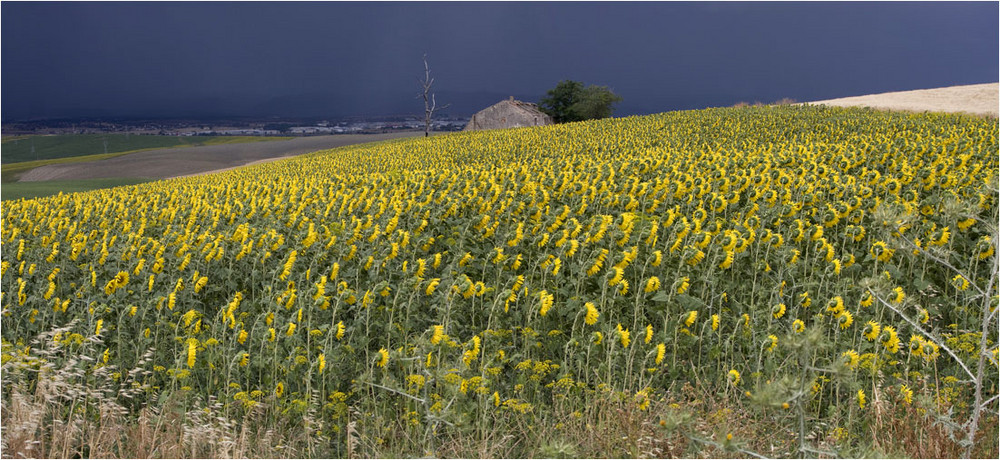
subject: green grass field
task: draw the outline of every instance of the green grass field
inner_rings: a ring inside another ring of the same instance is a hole
[[[0,200],[15,200],[23,198],[39,198],[58,194],[59,192],[68,193],[83,192],[98,189],[115,187],[125,185],[134,185],[148,181],[140,178],[107,178],[102,179],[55,181],[25,182],[5,182],[0,188]]]
[[[17,181],[23,173],[35,168],[51,164],[101,160],[131,153],[160,148],[186,147],[243,143],[291,139],[287,137],[223,136],[205,136],[191,137],[130,135],[118,134],[106,135],[82,135],[22,136],[8,136],[3,138],[0,153],[0,181],[8,183]],[[104,140],[107,140],[107,152],[105,152]]]
[[[2,152],[0,163],[7,164],[101,154],[130,152],[149,149],[263,141],[289,138],[241,136],[195,136],[189,137],[150,135],[104,134],[73,135],[27,136],[17,136],[5,137],[2,142]]]

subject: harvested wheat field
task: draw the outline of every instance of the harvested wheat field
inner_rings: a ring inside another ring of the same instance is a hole
[[[922,112],[927,111],[935,112],[964,113],[997,117],[1000,104],[1000,83],[981,84],[957,86],[929,89],[893,92],[842,98],[811,102],[806,104],[845,107],[868,107],[876,109]]]

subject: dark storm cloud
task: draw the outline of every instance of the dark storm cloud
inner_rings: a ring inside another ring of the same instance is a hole
[[[414,113],[423,109],[415,97],[423,52],[428,53],[439,97],[456,113],[467,113],[507,95],[534,100],[563,78],[610,86],[625,98],[618,113],[644,113],[786,97],[808,100],[890,91],[998,81],[998,3],[260,3],[2,3],[2,114],[5,121],[22,118],[92,115],[329,115]]]

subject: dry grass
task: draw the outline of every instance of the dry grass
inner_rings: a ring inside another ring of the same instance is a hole
[[[134,416],[112,401],[101,399],[75,406],[84,410],[72,409],[52,393],[53,385],[39,385],[38,391],[29,394],[14,388],[4,400],[2,458],[63,458],[86,457],[109,458],[291,458],[311,456],[303,431],[300,440],[278,435],[266,426],[268,422],[261,412],[253,413],[238,421],[224,416],[219,403],[203,407],[186,407],[169,401],[163,408],[145,407]]]
[[[672,399],[655,402],[648,411],[638,410],[634,404],[608,399],[599,401],[583,415],[565,410],[557,412],[553,419],[527,422],[521,417],[502,416],[490,421],[489,428],[476,437],[451,430],[439,431],[435,452],[413,452],[422,440],[407,437],[406,421],[384,423],[376,436],[369,425],[363,434],[349,427],[349,457],[420,456],[483,458],[531,457],[658,458],[747,458],[750,451],[768,456],[786,457],[795,446],[778,441],[792,437],[781,432],[781,427],[755,416],[742,407],[727,407],[696,398],[678,402]],[[290,420],[273,423],[263,409],[253,411],[240,420],[228,419],[219,403],[187,407],[179,401],[167,400],[162,408],[146,407],[133,414],[108,398],[84,402],[58,394],[59,389],[66,390],[66,382],[56,378],[46,383],[40,381],[34,393],[22,388],[9,388],[3,402],[3,458],[66,458],[79,457],[126,458],[292,458],[329,456],[332,452],[330,442],[310,437],[308,430]],[[944,429],[912,407],[884,404],[878,409],[883,414],[872,428],[872,439],[854,441],[879,456],[900,456],[920,458],[956,458],[963,452]],[[981,459],[996,456],[997,420],[995,416],[984,423],[974,456]],[[686,413],[686,435],[664,427],[660,420]],[[836,443],[829,433],[819,444],[829,449]],[[725,447],[725,435],[734,434],[734,444]],[[386,422],[375,418],[364,422],[368,425]]]
[[[302,457],[306,451],[305,444],[276,436],[269,427],[273,425],[265,416],[265,408],[261,407],[237,421],[226,415],[222,404],[216,401],[200,402],[183,402],[180,391],[156,403],[153,397],[157,393],[141,383],[150,372],[143,369],[152,355],[152,350],[132,369],[125,371],[95,363],[92,358],[79,359],[60,349],[51,346],[53,337],[72,328],[71,324],[40,335],[31,342],[30,355],[9,353],[5,342],[5,361],[3,365],[2,436],[0,440],[0,454],[4,458],[203,458]],[[104,344],[93,340],[84,344],[88,349],[100,349]]]
[[[3,363],[2,458],[228,458],[385,457],[505,458],[514,457],[674,458],[681,457],[744,458],[757,454],[772,457],[790,457],[797,453],[796,436],[789,424],[792,412],[771,412],[686,384],[670,391],[641,411],[632,399],[613,392],[589,400],[555,397],[545,415],[522,415],[498,410],[487,420],[465,420],[463,426],[437,425],[427,419],[415,429],[400,408],[396,417],[366,413],[366,407],[352,407],[342,434],[332,436],[315,431],[323,425],[314,414],[275,414],[265,404],[238,414],[217,400],[192,400],[182,389],[160,398],[160,393],[142,386],[144,361],[115,380],[117,369],[64,355],[65,351],[45,346],[63,328],[39,336],[32,344],[31,353]],[[850,456],[953,458],[962,455],[962,448],[930,414],[889,395],[875,394],[872,403],[873,416],[867,432],[837,435],[837,416],[826,429],[808,434],[808,443],[819,450]],[[995,415],[983,420],[973,457],[996,458],[998,421]],[[86,345],[100,350],[104,345],[93,341]]]
[[[876,448],[893,456],[903,456],[911,458],[961,458],[965,451],[956,438],[951,435],[943,422],[936,419],[933,414],[919,407],[894,402],[890,397],[877,402],[873,407],[875,414],[875,421],[871,427],[872,443]],[[985,411],[981,420],[971,458],[997,458],[1000,440],[1000,418]],[[956,432],[959,439],[964,435]]]

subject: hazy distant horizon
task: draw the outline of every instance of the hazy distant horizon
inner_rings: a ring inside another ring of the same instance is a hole
[[[269,98],[265,100],[235,97],[226,98],[220,97],[212,98],[212,104],[206,106],[203,100],[189,102],[182,100],[149,103],[153,110],[142,107],[120,110],[103,109],[99,106],[70,109],[56,116],[29,117],[14,119],[3,119],[4,123],[69,119],[222,119],[228,118],[283,119],[334,119],[358,117],[386,117],[409,116],[424,117],[422,101],[408,94],[398,94],[396,102],[387,97],[364,104],[355,101],[341,102],[345,99],[333,94],[303,94]],[[706,95],[702,97],[691,97],[662,98],[658,103],[647,99],[619,104],[614,116],[640,115],[670,111],[734,105],[739,102],[774,102],[782,97],[768,99],[749,99],[732,96]],[[442,91],[435,94],[440,106],[449,105],[446,109],[435,111],[435,119],[440,116],[467,117],[480,110],[512,96],[519,100],[536,103],[543,97],[545,93],[534,95],[501,93],[497,92],[459,93]],[[368,107],[363,110],[356,110],[363,105]]]
[[[427,52],[439,104],[452,104],[447,113],[463,117],[510,96],[534,103],[563,78],[608,86],[624,98],[615,114],[621,116],[791,98],[803,101],[998,81],[998,6],[997,2],[894,3],[356,3],[131,3],[127,2],[87,3],[2,3],[2,120],[7,123],[21,120],[67,118],[332,117],[422,114],[416,78],[422,74],[421,54]]]

